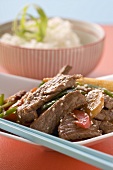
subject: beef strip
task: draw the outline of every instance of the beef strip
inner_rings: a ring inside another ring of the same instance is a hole
[[[61,69],[58,74],[68,74],[69,72],[72,68],[71,66],[67,65],[62,68]]]
[[[20,98],[26,94],[26,91],[22,90],[18,92],[13,95],[12,95],[6,99],[5,98],[5,102],[15,102],[20,99],[22,99]]]
[[[49,101],[55,96],[62,91],[75,85],[75,80],[81,75],[66,75],[60,74],[53,78],[49,81],[45,83],[41,86],[34,92],[29,95],[26,99],[24,103],[20,106],[18,107],[17,112],[19,119],[22,124],[27,121],[31,122],[38,117],[33,113],[44,104]],[[32,116],[30,115],[33,114]]]
[[[107,134],[108,133],[113,132],[113,122],[106,121],[102,121],[100,125],[100,128],[103,132],[103,134]]]
[[[104,95],[104,106],[109,109],[113,109],[113,98],[108,95]]]
[[[46,133],[52,134],[53,133],[55,128],[59,125],[60,121],[61,118],[64,117],[65,114],[67,114],[76,108],[77,108],[85,104],[86,104],[85,96],[83,95],[78,91],[74,91],[72,92],[71,92],[61,98],[57,101],[48,109],[42,114],[41,114],[39,118],[32,123],[30,127]]]
[[[113,109],[108,110],[102,109],[100,113],[95,117],[95,119],[103,121],[113,121]]]
[[[24,118],[25,118],[26,121],[22,122],[24,121],[21,120],[21,124],[23,124],[27,126],[29,126],[31,122],[30,120],[38,117],[37,112],[33,110],[31,114],[30,113],[28,117],[27,114],[26,114]],[[10,108],[17,107],[21,106],[24,102],[28,96],[28,94],[29,96],[31,92],[26,92],[25,95],[22,96],[21,99],[17,100]],[[20,119],[18,114],[18,120],[21,119],[21,118]]]
[[[10,108],[17,107],[21,106],[23,104],[30,92],[26,92],[22,97],[13,104]]]
[[[70,114],[66,114],[64,118],[62,120],[58,128],[59,136],[60,137],[67,140],[72,141],[80,140],[94,137],[102,135],[102,131],[98,129],[100,128],[99,127],[100,121],[94,120],[93,121],[93,122],[90,128],[87,129],[79,127],[75,122],[75,118],[73,117],[72,113],[68,113]]]

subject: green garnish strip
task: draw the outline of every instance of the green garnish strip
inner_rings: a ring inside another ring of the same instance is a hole
[[[1,107],[4,103],[4,94],[0,94],[0,105]],[[0,114],[2,112],[2,108],[0,108]]]
[[[0,94],[0,106],[4,104],[4,94]]]
[[[11,101],[13,102],[8,102],[4,104],[1,106],[0,105],[0,109],[5,109],[11,106],[16,102],[14,101],[15,102]]]
[[[103,88],[102,91],[103,89],[104,93],[108,95],[113,98],[113,93],[108,90]]]
[[[27,5],[20,11],[15,20],[13,24],[13,32],[18,36],[28,41],[32,40],[30,39],[35,39],[39,42],[42,42],[45,36],[46,32],[48,19],[45,13],[42,8],[41,8],[35,4],[30,4],[32,5]],[[27,9],[31,6],[33,6],[39,16],[39,18],[37,18],[32,15],[26,12],[29,10]],[[26,25],[26,23],[28,19],[34,21],[34,22],[33,26],[32,23],[30,26]],[[31,28],[36,28],[36,31],[31,31]],[[21,19],[19,21],[19,18],[21,15]]]
[[[38,87],[42,86],[45,82],[43,80],[39,85]]]
[[[45,104],[41,107],[41,111],[46,110],[47,109],[55,103],[58,99],[54,100],[53,100]]]
[[[4,117],[9,115],[15,112],[17,108],[15,107],[13,108],[12,108],[8,110],[1,113],[0,114],[0,118],[4,118]]]

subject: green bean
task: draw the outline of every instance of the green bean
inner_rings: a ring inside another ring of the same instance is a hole
[[[11,101],[13,102],[8,102],[4,104],[1,106],[0,105],[0,109],[5,109],[11,106],[13,106],[11,105],[15,103],[15,101]]]
[[[46,110],[47,109],[55,103],[58,99],[54,100],[53,100],[45,104],[41,107],[41,111]]]
[[[100,87],[95,85],[89,84],[87,84],[88,87],[93,88],[100,88],[103,89]]]
[[[67,89],[61,92],[52,99],[58,99],[63,96],[69,93],[70,92],[75,91],[76,90],[74,86],[73,88]]]
[[[92,85],[88,84],[88,87],[95,88],[97,88],[101,90],[106,94],[113,98],[113,93],[105,88],[103,88],[99,86]]]
[[[57,95],[50,101],[46,103],[41,107],[41,111],[46,110],[47,109],[55,103],[58,99],[67,94],[70,92],[74,91],[76,89],[74,88],[69,88],[71,89],[67,89],[61,92]]]
[[[1,113],[0,114],[0,118],[4,118],[4,117],[9,115],[15,112],[17,108],[15,107],[13,108],[12,108],[8,110]]]
[[[0,106],[4,104],[4,94],[0,94]]]
[[[39,85],[38,87],[42,86],[45,82],[43,80]]]
[[[104,93],[108,95],[113,98],[113,93],[106,89],[103,89]]]
[[[1,107],[4,103],[4,94],[0,94],[0,105]],[[2,108],[0,108],[0,114],[2,112]]]

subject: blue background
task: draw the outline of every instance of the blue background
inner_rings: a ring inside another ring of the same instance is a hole
[[[0,0],[0,24],[9,21],[13,20],[16,16],[16,15],[21,8],[28,3],[36,3],[43,8],[46,13],[48,17],[55,16],[65,17],[74,19],[78,19],[93,22],[103,24],[113,24],[113,0]]]

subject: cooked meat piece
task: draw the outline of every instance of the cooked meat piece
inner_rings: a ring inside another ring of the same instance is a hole
[[[67,65],[62,68],[61,69],[57,75],[62,74],[67,75],[65,74],[69,74],[67,73],[73,68],[71,66]],[[53,78],[43,78],[43,82],[46,82],[51,80]],[[78,76],[78,79],[82,77],[82,75],[80,74],[76,75]]]
[[[67,140],[72,141],[80,140],[94,137],[102,135],[102,131],[98,129],[100,128],[99,127],[100,121],[97,121],[93,120],[93,123],[90,128],[87,129],[79,127],[75,122],[75,118],[73,117],[72,113],[68,113],[70,114],[66,114],[65,116],[62,120],[58,128],[59,136],[60,137]]]
[[[72,68],[71,66],[67,65],[62,68],[61,69],[58,74],[68,74],[69,72]]]
[[[102,109],[102,110],[95,118],[95,119],[103,121],[103,120],[108,121],[113,121],[113,109],[109,110]]]
[[[32,123],[30,127],[46,133],[52,134],[55,128],[59,125],[60,121],[61,118],[64,117],[65,114],[67,114],[76,108],[77,108],[85,104],[86,104],[85,96],[83,95],[78,91],[73,91],[75,92],[71,92],[61,98],[57,101],[48,109],[42,114],[41,114],[39,118]]]
[[[20,99],[22,99],[20,98],[26,94],[26,91],[22,90],[23,91],[20,91],[9,97],[4,101],[7,102],[14,102]]]
[[[70,75],[66,75],[60,74],[62,75],[58,75],[49,81],[45,83],[41,86],[33,93],[30,94],[25,101],[20,107],[18,107],[17,111],[18,117],[22,118],[19,120],[22,122],[26,122],[26,118],[28,114],[29,115],[33,113],[33,111],[37,110],[39,108],[45,103],[49,101],[55,96],[62,91],[66,89],[75,85],[75,81],[77,77],[78,78],[79,75],[75,75],[71,76]],[[30,122],[34,120],[35,118],[34,116],[34,119],[30,119]],[[29,117],[33,118],[32,116]]]
[[[18,118],[20,122],[21,120],[21,124],[22,124],[26,126],[30,126],[30,125],[32,122],[32,120],[35,120],[38,116],[36,111],[34,110],[30,111],[29,110],[28,114],[26,114],[24,115],[24,119],[21,119],[21,117],[19,117],[21,115],[18,115]]]
[[[31,112],[28,112],[28,114],[26,114],[24,118],[26,119],[21,119],[21,118],[19,114],[18,116],[18,120],[19,122],[21,120],[21,124],[28,126],[29,126],[31,122],[30,121],[32,118],[33,120],[38,117],[37,113],[34,109],[31,114]],[[18,99],[17,102],[13,104],[10,108],[14,107],[18,107],[22,105],[28,96],[28,94],[29,96],[31,92],[28,92],[23,96],[22,97],[19,101]]]
[[[102,121],[100,125],[100,128],[103,132],[103,134],[107,134],[108,133],[113,132],[113,123],[108,121]]]
[[[88,92],[92,90],[92,88],[88,87],[86,83],[85,85],[78,85],[77,84],[76,89],[81,91],[82,92],[87,94]]]
[[[109,109],[112,109],[113,107],[113,98],[108,95],[104,95],[104,106]]]
[[[10,108],[14,107],[18,107],[22,105],[29,94],[31,92],[26,92],[22,97],[13,104]]]

